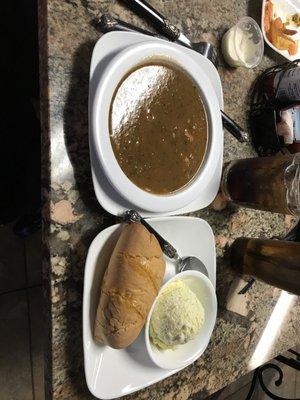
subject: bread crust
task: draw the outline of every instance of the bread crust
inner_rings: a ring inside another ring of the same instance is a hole
[[[94,332],[95,340],[117,349],[124,348],[128,346],[136,339],[144,325],[149,311],[162,283],[165,271],[165,263],[160,245],[155,237],[144,226],[139,223],[133,223],[125,225],[115,247],[103,279],[98,307],[95,321]]]

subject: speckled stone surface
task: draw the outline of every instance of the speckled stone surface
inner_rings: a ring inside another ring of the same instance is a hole
[[[46,299],[45,315],[46,327],[45,338],[46,358],[46,385],[47,399],[92,399],[84,381],[81,316],[84,265],[89,245],[98,232],[115,222],[115,218],[104,211],[95,198],[91,179],[88,142],[88,89],[89,67],[92,50],[100,34],[91,22],[99,12],[109,11],[122,19],[146,27],[141,20],[112,0],[41,0],[39,4],[42,114],[43,136],[42,142],[44,214],[44,283]],[[208,221],[215,232],[218,258],[217,273],[217,291],[219,306],[217,323],[210,344],[203,357],[192,365],[173,376],[125,399],[137,399],[168,400],[203,399],[244,374],[249,370],[296,344],[300,331],[300,303],[294,297],[282,314],[276,315],[276,323],[267,346],[262,346],[260,340],[264,331],[268,330],[268,321],[275,311],[278,299],[282,298],[280,290],[259,282],[244,296],[236,296],[235,285],[241,285],[229,270],[223,257],[224,249],[238,236],[267,237],[284,234],[294,221],[291,217],[242,209],[230,209],[219,213],[208,209],[194,214]],[[195,40],[206,38],[217,43],[226,29],[236,22],[239,17],[250,15],[259,19],[260,0],[184,0],[152,0],[152,4],[157,7]],[[259,68],[252,70],[227,68],[221,63],[220,70],[224,92],[225,110],[243,126],[245,122],[249,89],[254,79],[262,70],[276,62],[281,61],[268,49]],[[254,155],[250,146],[240,144],[226,132],[224,161]],[[233,294],[229,303],[227,299],[229,292]]]

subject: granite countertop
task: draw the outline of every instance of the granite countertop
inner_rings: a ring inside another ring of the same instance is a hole
[[[88,142],[88,94],[89,66],[93,48],[100,34],[91,22],[99,12],[109,11],[120,18],[145,27],[141,21],[113,0],[43,0],[39,2],[41,98],[43,132],[42,136],[44,217],[44,281],[46,304],[45,312],[46,368],[46,385],[47,399],[93,399],[86,386],[84,375],[81,320],[84,265],[88,248],[93,238],[102,230],[115,222],[115,218],[103,210],[95,198],[91,177]],[[219,304],[217,323],[210,344],[203,357],[177,374],[126,398],[162,400],[173,399],[203,399],[279,353],[295,345],[300,333],[300,304],[296,296],[287,297],[279,290],[258,281],[246,295],[237,295],[237,288],[246,283],[232,274],[223,257],[224,249],[238,236],[267,237],[283,235],[294,222],[292,217],[238,208],[231,208],[219,213],[209,208],[192,214],[209,222],[215,233],[217,248],[217,292]],[[234,3],[230,0],[151,0],[152,4],[157,7],[195,40],[203,38],[218,42],[227,28],[234,24],[240,16],[250,15],[258,19],[261,1],[255,0],[241,0]],[[256,76],[267,67],[279,61],[268,48],[260,67],[252,70],[228,68],[221,64],[219,69],[224,89],[225,111],[242,125],[246,124],[245,119],[249,89]],[[240,144],[226,132],[224,161],[255,155],[249,144]]]

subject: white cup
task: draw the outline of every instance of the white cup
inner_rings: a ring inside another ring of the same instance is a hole
[[[222,53],[225,60],[230,66],[235,67],[244,66],[242,67],[251,68],[256,67],[261,62],[264,51],[264,40],[259,26],[253,18],[249,17],[244,17],[235,25],[226,32],[222,39]]]

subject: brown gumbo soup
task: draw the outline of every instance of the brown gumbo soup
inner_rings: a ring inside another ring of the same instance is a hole
[[[110,115],[110,139],[115,156],[122,170],[131,181],[141,189],[156,194],[169,194],[182,188],[192,180],[198,171],[203,161],[206,151],[208,139],[208,125],[206,113],[199,91],[194,81],[182,70],[176,66],[165,63],[154,63],[141,65],[124,77],[116,90],[111,104]]]

